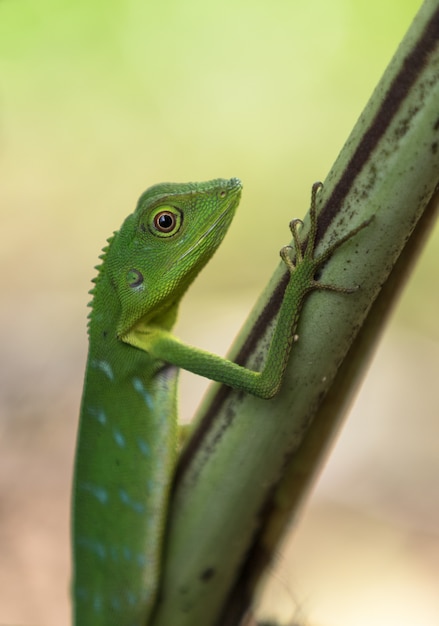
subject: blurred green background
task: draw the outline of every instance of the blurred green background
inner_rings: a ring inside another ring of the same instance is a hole
[[[86,349],[85,316],[93,265],[105,240],[133,208],[140,193],[150,185],[164,180],[181,181],[237,176],[245,182],[242,204],[223,246],[191,291],[181,312],[177,333],[188,341],[223,354],[278,261],[278,249],[288,241],[288,220],[306,213],[311,183],[324,178],[420,4],[418,0],[313,0],[309,2],[229,0],[218,2],[195,0],[77,2],[4,0],[0,4],[0,193],[1,227],[0,554],[0,624],[59,626],[68,623],[69,542],[68,537],[70,484],[75,435]],[[267,609],[289,615],[301,610],[308,624],[347,626],[437,623],[439,552],[437,381],[439,357],[437,262],[439,243],[437,231],[425,252],[376,359],[367,382],[311,500],[266,601]],[[183,377],[181,407],[183,418],[189,418],[206,383],[187,374]]]

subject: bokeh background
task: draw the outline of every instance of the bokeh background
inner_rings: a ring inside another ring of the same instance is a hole
[[[223,355],[278,261],[278,250],[289,239],[287,221],[306,212],[311,182],[324,178],[420,4],[419,0],[331,0],[292,1],[120,0],[63,2],[59,0],[3,0],[0,4],[0,301],[0,625],[61,626],[69,624],[69,500],[75,437],[87,343],[85,327],[87,292],[101,246],[135,205],[138,196],[149,185],[165,180],[182,181],[238,176],[245,182],[240,210],[223,246],[186,298],[176,332],[186,340]],[[439,624],[439,466],[438,385],[439,353],[437,265],[439,237],[435,230],[377,353],[365,384],[291,540],[283,547],[264,606],[267,612],[316,626],[429,625]],[[189,420],[205,384],[200,378],[183,375],[180,413]]]

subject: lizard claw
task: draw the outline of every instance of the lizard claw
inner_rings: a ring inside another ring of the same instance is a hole
[[[298,218],[294,218],[294,219],[290,221],[289,226],[290,230],[292,234],[296,231],[298,226],[303,226],[304,223],[302,219]]]
[[[282,247],[280,251],[280,255],[283,261],[291,273],[294,271],[296,267],[291,258],[290,253],[294,251],[294,247],[289,245],[285,245],[287,246]]]

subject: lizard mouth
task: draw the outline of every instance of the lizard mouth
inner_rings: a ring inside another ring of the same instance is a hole
[[[232,200],[224,210],[213,223],[201,236],[198,240],[180,256],[177,262],[181,261],[188,256],[190,256],[193,251],[198,248],[203,241],[213,232],[217,229],[217,228],[227,217],[231,213],[231,209],[235,206]],[[173,265],[176,264],[174,260]]]

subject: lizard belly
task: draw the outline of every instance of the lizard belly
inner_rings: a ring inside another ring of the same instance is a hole
[[[177,428],[176,405],[177,368],[167,366],[150,379],[134,375],[126,378],[122,384],[110,384],[108,370],[89,367],[83,398],[75,471],[73,536],[74,552],[74,573],[73,590],[75,609],[74,626],[145,626],[155,600],[160,570],[161,550],[169,490],[176,457]],[[105,393],[96,393],[96,386],[105,383]]]

